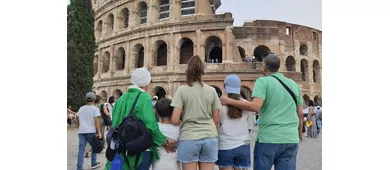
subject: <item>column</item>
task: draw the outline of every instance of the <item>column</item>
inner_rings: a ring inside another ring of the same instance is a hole
[[[159,0],[149,0],[148,5],[148,9],[147,7],[148,12],[147,17],[147,23],[154,23],[158,21],[159,19]]]
[[[167,42],[168,44],[167,61],[167,65],[174,66],[172,65],[177,65],[175,58],[179,57],[176,52],[177,50],[175,40],[175,35],[172,33],[168,34],[170,35],[169,42]]]
[[[196,1],[195,2],[195,14],[198,15],[210,15],[214,14],[212,12],[211,5],[209,0],[198,0]]]
[[[202,31],[198,29],[197,31],[196,29],[196,44],[193,45],[196,46],[196,50],[194,50],[194,55],[199,55],[201,58],[202,60],[202,56],[204,59],[204,54],[202,54],[202,52],[203,50],[204,52],[204,46],[203,49],[202,51],[202,47],[202,43],[203,45],[202,38]]]
[[[231,30],[228,26],[225,30],[225,42],[223,42],[224,46],[222,59],[222,63],[231,63],[233,62],[232,58],[232,54],[233,50],[231,50],[231,35],[230,35],[232,31]]]
[[[144,67],[149,68],[147,67],[151,65],[151,60],[152,58],[150,48],[150,39],[148,35],[145,35],[144,43],[142,44],[146,45],[144,47]]]
[[[170,18],[174,20],[180,19],[181,17],[181,7],[182,1],[180,0],[171,0],[170,5]]]
[[[114,66],[113,68],[114,64],[114,60],[115,62],[114,55],[116,55],[114,51],[114,47],[112,44],[110,47],[110,60],[109,73],[113,74],[114,72]]]
[[[97,78],[100,79],[101,77],[102,63],[103,59],[102,61],[103,58],[102,51],[100,48],[98,51],[98,67]]]
[[[136,2],[138,1],[132,1],[129,10],[130,15],[129,18],[129,28],[132,28],[138,26],[140,23],[139,16],[139,12],[137,8],[138,8],[138,4]]]
[[[125,48],[126,52],[125,50],[126,55],[124,56],[126,56],[125,61],[125,72],[129,73],[131,69],[131,49],[130,42],[126,42],[128,43],[125,43]]]

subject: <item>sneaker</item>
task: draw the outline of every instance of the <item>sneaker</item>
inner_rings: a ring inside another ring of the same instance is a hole
[[[91,168],[93,169],[97,168],[101,166],[100,162],[96,162],[95,164],[92,164]]]

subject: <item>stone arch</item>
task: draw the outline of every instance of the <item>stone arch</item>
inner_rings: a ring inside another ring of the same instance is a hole
[[[96,28],[96,35],[95,36],[96,40],[99,40],[101,37],[103,28],[103,24],[102,20],[100,20],[97,25]]]
[[[117,99],[121,96],[122,96],[122,91],[118,89],[116,89],[113,93],[114,98]]]
[[[308,81],[309,77],[308,72],[308,61],[306,59],[302,59],[300,64],[302,76],[302,80],[304,81]]]
[[[101,100],[102,103],[106,103],[107,101],[107,92],[103,90],[100,94]]]
[[[107,35],[112,33],[114,29],[114,16],[113,14],[109,14],[107,18],[106,25],[106,31]]]
[[[300,55],[302,55],[307,56],[308,52],[308,48],[306,44],[301,44],[299,50],[300,51]]]
[[[123,47],[119,47],[121,48],[118,48],[116,56],[116,59],[114,60],[114,64],[116,68],[116,70],[123,70],[125,67],[125,63],[126,55],[125,51]]]
[[[205,54],[206,54],[205,58],[205,62],[210,63],[222,63],[223,57],[222,41],[219,37],[215,36],[211,36],[207,38],[204,44],[205,44]]]
[[[135,68],[139,68],[144,67],[144,48],[142,44],[136,44],[133,49],[133,52],[135,56]]]
[[[166,98],[167,93],[165,89],[163,87],[159,86],[158,86],[154,88],[153,93],[153,97],[154,95],[158,97],[158,99],[165,98]]]
[[[304,103],[306,107],[309,106],[310,97],[306,94],[304,94],[303,97]]]
[[[103,73],[105,73],[109,71],[110,67],[110,53],[107,51],[106,51],[103,56],[103,70],[102,68]]]
[[[218,86],[212,85],[211,85],[216,91],[218,95],[218,97],[221,97],[222,95],[222,91]]]
[[[254,51],[255,60],[259,62],[262,62],[264,57],[268,55],[270,53],[271,53],[270,47],[269,49],[268,47],[264,45],[260,45],[256,47]]]
[[[165,41],[161,40],[157,41],[156,40],[155,47],[155,51],[153,53],[154,59],[154,63],[153,61],[152,65],[160,66],[167,65],[167,58],[168,50],[167,43]]]
[[[249,87],[245,86],[241,86],[241,91],[240,93],[243,98],[249,101],[250,100],[251,100],[252,91]]]
[[[98,64],[99,62],[98,61],[99,59],[97,55],[95,55],[94,59],[93,63],[94,61],[94,68],[93,66],[94,74],[95,75],[96,75],[98,71]]]
[[[321,79],[320,74],[321,76],[320,69],[320,65],[318,60],[314,60],[313,63],[313,81],[317,83],[320,83],[321,81]]]
[[[238,48],[240,56],[243,62],[244,62],[246,57],[245,54],[245,50],[241,47],[239,46]]]
[[[320,106],[322,106],[322,98],[320,96],[316,95],[314,98],[314,101],[315,105]]]
[[[144,1],[142,1],[138,4],[137,9],[137,18],[139,19],[136,19],[139,24],[143,24],[147,22],[147,17],[148,13],[147,12],[148,6],[146,2]]]
[[[160,20],[169,18],[170,14],[170,3],[169,5],[170,1],[169,3],[170,0],[159,0],[159,18]]]
[[[129,17],[130,13],[128,8],[123,8],[120,13],[119,17],[118,18],[118,23],[119,29],[122,29],[120,30],[127,28],[128,28],[129,24]]]
[[[293,56],[288,56],[286,60],[286,67],[287,71],[294,71],[295,73],[296,69],[295,66],[296,62]]]
[[[193,56],[194,50],[194,45],[193,41],[189,38],[183,38],[179,40],[180,54],[180,64],[187,64],[189,59]]]

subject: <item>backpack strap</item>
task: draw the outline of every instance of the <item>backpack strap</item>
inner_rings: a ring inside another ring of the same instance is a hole
[[[277,77],[273,75],[269,75],[272,77],[273,77],[278,80],[285,89],[286,89],[293,99],[296,105],[297,105],[297,100],[294,94],[288,86],[284,83]]]
[[[129,113],[129,117],[130,116],[132,115],[138,100],[138,99],[142,92],[139,92],[135,99],[135,100]]]

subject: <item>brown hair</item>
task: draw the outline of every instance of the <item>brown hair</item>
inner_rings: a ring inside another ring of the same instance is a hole
[[[242,110],[236,107],[230,106],[232,105],[227,105],[228,109],[228,110],[227,114],[229,118],[234,119],[243,117],[242,116]],[[239,100],[241,99],[241,95],[237,94],[228,93],[228,97],[232,99]]]
[[[195,55],[196,56],[191,57],[188,62],[188,67],[186,71],[187,84],[190,86],[194,85],[193,84],[193,82],[198,82],[202,85],[203,85],[201,79],[201,78],[204,73],[204,64],[202,60],[201,60],[199,56]]]
[[[163,118],[166,117],[171,117],[173,112],[173,107],[170,106],[171,102],[171,100],[167,98],[163,98],[159,100],[158,101],[155,106],[156,111],[159,116]]]

